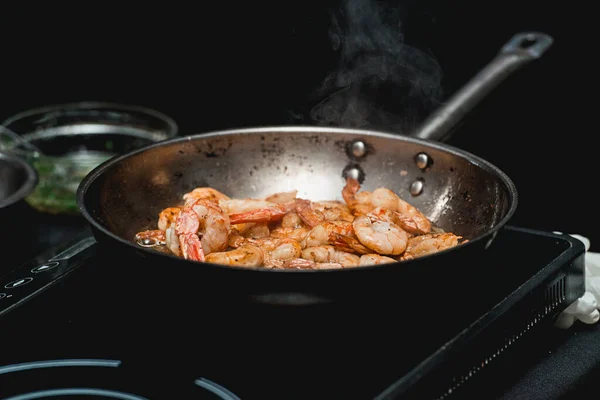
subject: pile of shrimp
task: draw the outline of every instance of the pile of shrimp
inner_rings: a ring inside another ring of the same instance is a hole
[[[285,269],[336,269],[392,263],[416,258],[460,245],[462,237],[435,228],[424,214],[387,188],[378,188],[373,191],[361,191],[357,179],[347,178],[342,194],[344,201],[311,201],[297,197],[297,191],[277,193],[262,199],[233,199],[211,187],[199,187],[183,195],[181,205],[164,209],[158,216],[158,229],[139,232],[135,238],[136,243],[145,247],[153,247],[189,260],[233,266]]]

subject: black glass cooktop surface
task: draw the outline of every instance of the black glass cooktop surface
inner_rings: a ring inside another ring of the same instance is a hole
[[[187,278],[173,271],[157,278],[144,274],[143,261],[136,261],[105,253],[87,233],[48,251],[8,272],[0,280],[0,339],[4,345],[0,357],[0,398],[15,400],[52,398],[179,399],[373,399],[411,373],[424,361],[476,320],[565,253],[573,250],[573,242],[559,235],[508,227],[498,237],[483,268],[489,268],[491,281],[486,283],[486,295],[463,310],[445,309],[441,298],[438,309],[418,310],[419,304],[370,304],[365,300],[352,304],[333,304],[302,308],[266,306],[262,304],[230,302],[181,291]]]

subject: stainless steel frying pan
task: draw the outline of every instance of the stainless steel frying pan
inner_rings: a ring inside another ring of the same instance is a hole
[[[502,48],[497,57],[410,136],[365,130],[315,127],[267,127],[206,133],[164,141],[113,159],[96,168],[83,181],[78,190],[78,204],[99,243],[116,256],[133,256],[134,261],[126,268],[143,268],[144,274],[185,276],[196,293],[217,293],[269,302],[301,304],[387,293],[401,294],[410,297],[418,296],[423,289],[419,282],[432,286],[431,276],[442,286],[463,285],[471,279],[479,279],[484,270],[475,265],[499,231],[512,216],[517,206],[517,191],[509,177],[489,162],[459,149],[437,142],[486,95],[510,73],[540,57],[553,42],[549,36],[539,33],[523,33],[515,36]],[[400,263],[339,270],[278,270],[239,268],[190,261],[136,245],[133,240],[135,233],[145,229],[155,229],[158,214],[164,208],[180,203],[181,195],[196,187],[211,186],[233,197],[260,197],[276,192],[297,189],[299,197],[315,200],[340,199],[347,174],[359,175],[364,191],[386,186],[417,207],[438,226],[469,239],[469,243],[431,255]]]

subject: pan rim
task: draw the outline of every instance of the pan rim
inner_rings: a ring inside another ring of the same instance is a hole
[[[352,273],[349,271],[366,271],[375,269],[407,267],[421,260],[432,258],[462,248],[467,247],[486,239],[491,238],[490,243],[495,237],[498,231],[503,228],[515,213],[518,205],[518,191],[512,179],[498,167],[490,162],[474,154],[454,146],[432,140],[417,138],[408,135],[378,130],[302,125],[294,126],[286,125],[237,128],[212,131],[177,137],[150,144],[125,154],[114,157],[97,166],[83,178],[77,190],[76,199],[78,207],[82,215],[92,227],[107,236],[134,250],[148,251],[153,254],[175,260],[193,267],[200,265],[211,268],[269,273],[290,274],[305,273]],[[351,268],[320,270],[298,269],[270,269],[259,267],[241,267],[192,261],[173,255],[156,251],[149,248],[143,248],[130,241],[124,239],[108,230],[89,213],[85,204],[85,198],[88,188],[102,175],[104,171],[125,160],[155,148],[200,139],[207,139],[232,135],[278,134],[280,133],[335,133],[395,140],[401,140],[425,146],[449,153],[463,158],[483,169],[496,175],[505,186],[509,193],[509,208],[503,217],[494,227],[482,234],[458,246],[414,259],[393,263]]]

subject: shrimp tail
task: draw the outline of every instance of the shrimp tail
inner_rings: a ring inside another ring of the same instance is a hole
[[[335,232],[330,232],[328,239],[328,243],[332,245],[341,251],[363,255],[367,254],[371,254],[373,251],[369,249],[365,246],[361,244],[358,240],[349,236],[340,234]]]
[[[356,195],[360,189],[360,184],[357,179],[350,177],[346,177],[346,184],[342,191],[342,196],[348,206],[352,209],[354,209],[356,204]]]
[[[410,234],[419,235],[426,234],[430,232],[431,226],[429,222],[425,220],[420,220],[416,218],[412,218],[404,215],[398,212],[394,212],[394,223]]]
[[[266,208],[244,212],[231,214],[229,215],[230,223],[231,224],[252,223],[273,222],[281,220],[284,216],[295,208],[296,200],[285,203],[277,204],[274,206]]]
[[[252,223],[269,222],[277,221],[283,218],[283,216],[288,212],[284,209],[280,208],[270,208],[268,209],[255,210],[246,212],[234,214],[229,215],[230,223],[231,224]]]
[[[178,234],[190,233],[194,233],[198,232],[200,224],[199,218],[195,212],[190,208],[184,208],[178,215],[175,222],[175,229]]]
[[[186,233],[179,236],[181,249],[184,258],[189,260],[200,261],[205,261],[205,256],[200,239],[196,234]]]
[[[324,215],[318,211],[313,209],[311,201],[303,199],[297,199],[295,203],[295,210],[298,215],[305,224],[311,228],[313,228],[323,222],[325,219]]]

